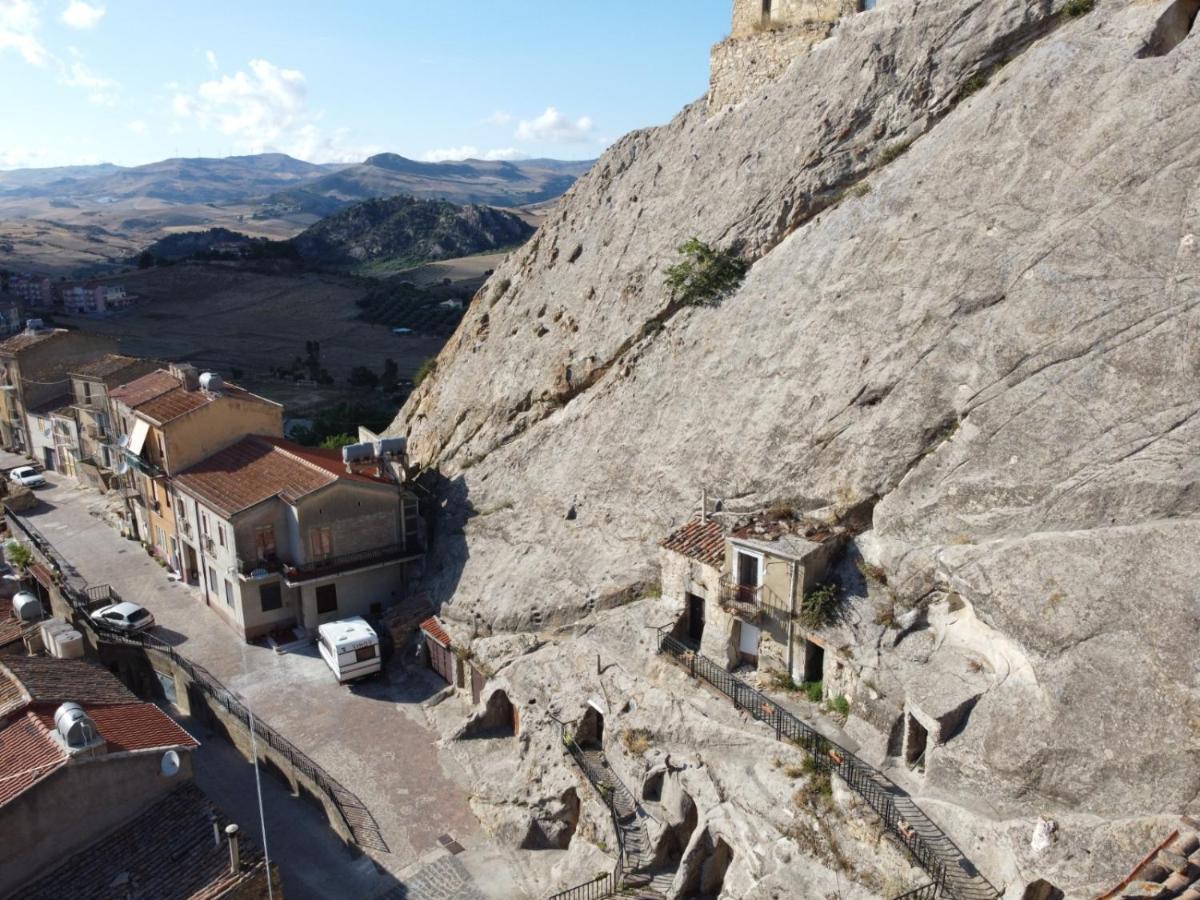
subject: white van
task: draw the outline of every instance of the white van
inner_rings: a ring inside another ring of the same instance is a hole
[[[322,624],[318,628],[320,653],[341,683],[363,678],[381,671],[380,643],[378,636],[371,626],[360,616],[348,619]]]

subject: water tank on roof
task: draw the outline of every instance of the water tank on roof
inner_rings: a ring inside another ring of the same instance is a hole
[[[214,372],[205,372],[199,376],[199,382],[201,389],[209,393],[220,393],[224,387],[224,382],[220,375]]]
[[[41,602],[38,597],[28,591],[22,591],[13,596],[12,607],[15,617],[23,622],[35,622],[40,620],[44,613]]]
[[[381,458],[399,456],[405,455],[406,449],[406,438],[387,438],[379,439],[375,444],[375,448],[376,456]]]
[[[66,745],[70,748],[85,748],[100,741],[100,735],[93,721],[78,703],[67,702],[59,706],[54,715],[55,728]]]
[[[364,462],[369,462],[375,458],[375,445],[372,443],[361,443],[344,446],[342,449],[343,462],[348,465],[353,463]]]

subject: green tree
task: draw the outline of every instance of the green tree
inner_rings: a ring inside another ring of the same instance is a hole
[[[399,368],[397,363],[394,359],[386,358],[380,378],[380,386],[386,391],[390,393],[395,391],[398,385],[399,379]]]
[[[379,384],[379,378],[370,368],[363,366],[357,366],[352,368],[348,379],[350,384],[355,387],[367,390],[374,390]]]
[[[137,265],[140,270],[152,268],[156,265],[156,259],[153,253],[147,249],[138,255]]]
[[[348,433],[340,433],[328,436],[321,440],[319,445],[321,448],[339,450],[345,446],[357,443],[357,437]]]

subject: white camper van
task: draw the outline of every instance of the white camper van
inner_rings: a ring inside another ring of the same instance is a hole
[[[362,617],[348,619],[322,624],[318,628],[320,653],[341,683],[363,678],[381,671],[380,643],[377,634]]]

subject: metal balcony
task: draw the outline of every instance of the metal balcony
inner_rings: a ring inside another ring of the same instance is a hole
[[[762,586],[742,585],[727,577],[721,579],[719,586],[718,603],[722,609],[741,620],[756,625],[761,619],[763,612],[762,596],[763,592]]]

